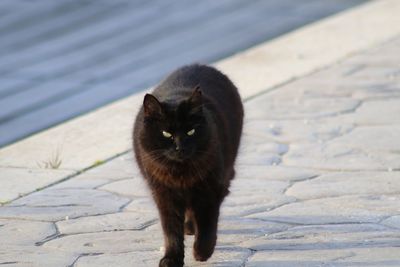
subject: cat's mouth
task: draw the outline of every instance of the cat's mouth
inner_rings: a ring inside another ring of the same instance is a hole
[[[169,150],[164,154],[166,158],[167,158],[172,161],[180,162],[184,162],[190,159],[192,154],[188,151],[181,151]]]

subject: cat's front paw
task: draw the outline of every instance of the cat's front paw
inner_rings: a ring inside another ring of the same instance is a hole
[[[204,240],[200,241],[200,240],[195,241],[193,249],[194,258],[198,261],[207,261],[211,256],[213,254],[216,242],[216,238],[211,238],[213,239]]]
[[[183,267],[184,263],[183,264],[183,260],[174,258],[166,257],[165,257],[161,259],[159,263],[159,267]]]

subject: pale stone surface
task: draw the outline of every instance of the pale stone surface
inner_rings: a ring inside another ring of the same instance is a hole
[[[5,248],[0,247],[0,264],[9,267],[32,267],[55,266],[70,266],[80,254],[76,254],[64,251],[42,248],[43,247],[12,246],[8,246]]]
[[[358,125],[371,125],[394,124],[400,124],[400,116],[397,115],[400,114],[400,90],[394,88],[395,92],[388,93],[388,97],[393,97],[393,93],[399,94],[396,98],[392,99],[376,99],[369,101],[364,102],[356,111],[354,114],[348,114],[339,118],[341,122],[345,121],[349,121],[351,123],[355,123]],[[385,88],[378,88],[376,92],[382,92]]]
[[[363,267],[367,266],[380,267],[390,267],[397,266],[400,260],[400,248],[392,247],[376,247],[374,248],[368,248],[324,249],[299,250],[285,251],[278,250],[272,251],[264,251],[258,252],[251,258],[246,266],[249,267],[294,267],[292,266],[307,267],[336,266],[346,266]]]
[[[52,221],[62,220],[66,217],[73,218],[90,215],[105,214],[112,212],[117,212],[122,207],[129,202],[129,199],[106,192],[84,189],[47,189],[15,201],[10,205],[2,207],[0,211],[1,218],[11,218],[30,219]]]
[[[157,266],[159,260],[162,255],[159,251],[142,251],[138,252],[130,252],[114,254],[91,255],[85,256],[79,258],[75,265],[77,267],[90,267],[107,266],[130,267],[134,266],[141,267],[152,267]]]
[[[244,242],[241,245],[257,251],[270,250],[300,250],[348,248],[359,247],[376,247],[385,244],[390,244],[394,246],[400,243],[398,239],[400,234],[398,231],[389,230],[382,226],[367,224],[342,224],[340,225],[327,225],[305,226],[295,227],[288,230]]]
[[[160,247],[163,244],[162,235],[159,231],[150,231],[146,230],[142,231],[128,231],[123,231],[102,232],[94,233],[86,233],[69,235],[48,241],[42,247],[58,250],[82,254],[87,253],[121,253],[135,251],[144,251],[153,250]]]
[[[266,120],[254,119],[244,125],[244,136],[249,135],[248,139],[254,140],[260,139],[259,143],[264,142],[279,142],[284,144],[296,142],[324,142],[336,138],[349,132],[355,127],[351,123],[323,121],[321,124],[321,119],[286,120]]]
[[[279,166],[257,165],[259,166],[251,166],[251,168],[236,168],[236,179],[241,179],[245,180],[252,179],[259,179],[263,181],[279,180],[284,181],[299,181],[308,179],[314,177],[320,173],[313,170],[298,168],[294,168]]]
[[[149,195],[148,197],[135,199],[125,206],[123,210],[126,211],[138,212],[143,213],[152,213],[157,214],[157,208],[154,202]]]
[[[288,98],[287,94],[278,98],[274,98],[273,93],[257,98],[248,103],[253,106],[251,110],[250,110],[252,118],[259,118],[275,120],[284,119],[310,119],[330,116],[355,110],[359,105],[361,101],[347,98],[336,98],[332,99],[326,98],[308,98],[298,99]]]
[[[226,219],[222,218],[219,224],[220,226],[218,233],[218,245],[232,245],[249,240],[273,233],[282,231],[288,229],[288,225],[280,223],[266,222],[260,220],[244,219]]]
[[[94,216],[90,216],[74,219],[60,221],[56,224],[60,234],[72,234],[90,232],[103,232],[108,231],[131,230],[140,230],[144,229],[148,226],[154,224],[157,220],[157,214],[125,212],[124,212],[120,213],[109,214]]]
[[[75,173],[75,171],[67,170],[39,169],[12,168],[6,167],[0,167],[0,203],[7,202],[16,198],[22,195],[30,193],[32,191],[56,182],[63,178]],[[16,179],[18,179],[18,183],[16,183]]]
[[[367,172],[345,173],[340,173],[324,174],[314,179],[294,184],[293,186],[286,191],[287,195],[295,197],[299,199],[312,199],[345,195],[369,195],[392,194],[400,194],[400,172]]]
[[[283,193],[289,185],[289,182],[272,180],[271,181],[265,180],[247,179],[235,179],[232,183],[232,185],[230,189],[231,193],[226,199],[223,204],[221,212],[223,216],[242,216],[268,210],[277,206],[293,201],[294,199],[283,194]]]
[[[359,223],[378,222],[386,216],[391,215],[396,215],[400,209],[400,195],[375,195],[373,196],[347,196],[328,198],[324,198],[293,203],[286,205],[274,210],[251,215],[247,217],[275,221],[296,223],[303,224],[316,224],[339,223]]]
[[[56,228],[53,223],[45,222],[28,221],[20,220],[12,220],[0,219],[0,235],[2,238],[1,245],[4,249],[8,246],[18,245],[23,246],[32,246],[39,240],[41,240],[56,233]]]
[[[115,193],[120,195],[127,196],[132,198],[137,196],[141,197],[148,196],[150,193],[144,180],[142,177],[136,177],[133,179],[126,179],[110,183],[109,183],[98,188],[100,190],[109,191],[107,192]]]
[[[133,266],[142,267],[152,267],[157,266],[159,261],[162,256],[162,253],[158,251],[145,251],[141,252],[133,252],[114,254],[106,254],[95,256],[86,256],[79,258],[75,266],[79,267],[104,266],[110,266],[129,267]],[[210,262],[204,263],[196,262],[191,255],[191,250],[187,251],[185,260],[186,266],[191,266],[195,267],[206,266],[231,267],[241,267],[250,253],[249,251],[241,248],[217,247],[213,258],[208,261]]]
[[[313,168],[321,170],[338,171],[359,171],[363,170],[378,171],[383,171],[400,169],[400,154],[383,151],[379,151],[369,152],[359,148],[355,147],[351,144],[347,144],[344,142],[338,143],[332,142],[334,143],[320,144],[300,144],[292,145],[290,151],[284,156],[283,160],[287,165],[291,166],[307,168]]]
[[[386,219],[382,221],[382,224],[387,226],[395,228],[400,229],[400,215],[395,215],[397,216],[393,216]]]

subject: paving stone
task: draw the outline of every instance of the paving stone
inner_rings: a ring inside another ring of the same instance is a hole
[[[121,266],[119,267],[130,266],[145,267],[150,267],[157,266],[159,261],[162,257],[162,253],[158,251],[145,251],[141,252],[133,252],[114,254],[107,254],[95,256],[89,256],[81,257],[76,263],[76,267],[106,266]],[[196,262],[191,255],[193,251],[189,248],[186,249],[185,266],[191,266],[195,267],[200,266],[236,267],[243,266],[243,263],[250,252],[242,248],[221,247],[217,247],[213,255],[206,263]]]
[[[132,179],[127,179],[113,182],[106,184],[97,189],[102,190],[110,192],[116,194],[133,198],[137,196],[141,197],[145,197],[151,195],[151,194],[143,178],[141,177],[136,177]]]
[[[295,197],[299,199],[311,199],[331,197],[347,195],[370,195],[393,194],[400,194],[400,172],[344,172],[340,173],[334,173],[324,174],[314,179],[296,183],[286,191],[287,195]]]
[[[67,235],[56,239],[51,240],[42,245],[46,248],[51,248],[64,251],[78,253],[119,253],[137,251],[150,251],[159,248],[163,243],[163,237],[161,232],[146,229],[142,231],[116,231],[108,232],[88,233]],[[118,245],[111,245],[116,244]]]
[[[158,265],[158,263],[162,256],[162,253],[158,251],[142,251],[138,252],[130,252],[113,254],[91,255],[80,257],[75,264],[76,267],[91,267],[108,266],[129,267],[133,266],[142,267],[153,267]]]
[[[0,192],[0,203],[8,202],[22,195],[27,194],[31,192],[33,188],[38,189],[52,183],[54,183],[63,178],[73,174],[75,171],[67,170],[39,169],[33,169],[0,167],[0,185],[1,183]],[[18,179],[19,183],[15,183],[15,179]]]
[[[400,113],[400,96],[398,98],[384,99],[375,99],[368,101],[364,101],[362,105],[353,113],[348,114],[344,114],[335,118],[329,119],[332,123],[342,124],[345,123],[357,124],[359,126],[384,125],[391,125],[400,123],[400,118],[396,115]],[[380,92],[385,88],[378,88],[377,91]],[[400,90],[396,89],[399,93],[400,94]]]
[[[289,186],[289,182],[272,180],[273,181],[250,179],[249,180],[243,179],[235,179],[232,183],[232,185],[230,189],[231,193],[225,200],[223,204],[222,211],[222,216],[241,216],[256,212],[259,212],[263,210],[268,210],[274,207],[294,200],[294,199],[283,194],[284,190]]]
[[[322,170],[339,171],[386,171],[395,170],[400,168],[400,154],[382,151],[368,152],[351,144],[347,144],[341,140],[341,143],[313,144],[292,144],[290,150],[283,158],[283,162],[289,166],[308,168],[313,168]]]
[[[54,224],[47,222],[29,221],[19,220],[5,219],[0,219],[0,235],[2,237],[1,246],[5,247],[8,246],[32,246],[39,240],[41,240],[56,233],[56,228]],[[1,211],[0,213],[0,218],[1,218]]]
[[[204,266],[204,267],[208,266],[229,267],[240,267],[244,266],[246,260],[251,253],[250,250],[238,247],[221,246],[217,246],[214,253],[210,259],[206,262],[199,262],[194,260],[193,255],[192,248],[190,247],[185,250],[186,254],[185,265],[189,266],[198,267]]]
[[[350,112],[356,109],[360,104],[361,101],[345,97],[347,98],[294,98],[289,94],[284,91],[275,91],[273,93],[258,97],[255,99],[250,101],[247,110],[247,116],[253,119],[257,118],[268,119],[308,119],[331,116],[341,113]],[[278,93],[279,97],[275,97]]]
[[[8,246],[4,248],[0,246],[0,264],[9,267],[32,267],[55,266],[71,266],[79,254],[71,253],[69,252],[43,248],[34,246],[30,247],[24,246]]]
[[[347,266],[362,267],[368,266],[381,267],[387,267],[398,266],[400,262],[400,248],[392,247],[376,247],[373,248],[319,249],[284,251],[279,250],[271,251],[261,251],[254,254],[250,259],[246,266],[251,267],[291,267],[295,266],[304,267],[311,267],[332,266],[343,267]]]
[[[246,181],[249,179],[271,180],[292,181],[299,181],[308,179],[315,176],[320,173],[314,170],[298,168],[294,168],[283,166],[281,166],[255,165],[257,166],[251,166],[251,168],[241,167],[236,168],[236,178],[234,179]]]
[[[288,229],[288,225],[281,223],[265,222],[260,220],[244,219],[245,218],[237,219],[238,218],[230,219],[224,219],[223,217],[219,223],[220,226],[218,232],[218,239],[217,243],[224,246],[237,244],[241,242],[248,241],[255,238],[262,236],[268,235],[272,233],[279,232]]]
[[[263,154],[261,155],[256,152],[251,152],[253,153],[242,154],[237,158],[236,163],[239,166],[243,165],[247,166],[260,165],[278,165],[281,161],[281,159],[279,155],[269,153]]]
[[[374,196],[344,196],[338,197],[317,199],[288,204],[271,211],[250,215],[248,217],[268,220],[273,221],[286,222],[304,224],[318,224],[341,223],[359,223],[378,222],[385,217],[391,215],[397,215],[400,209],[399,195],[376,195]]]
[[[139,198],[132,200],[129,204],[124,207],[123,211],[137,212],[142,213],[151,213],[158,214],[158,211],[156,206],[153,200],[149,194],[147,197]]]
[[[10,218],[31,219],[53,221],[65,219],[66,215],[71,219],[83,216],[113,213],[119,211],[120,208],[129,202],[129,199],[117,196],[107,192],[95,190],[81,189],[61,189],[57,190],[53,189],[47,189],[15,201],[10,205],[5,206],[1,208],[1,216],[5,218]]]
[[[378,126],[370,126],[358,127],[348,134],[338,138],[333,141],[335,143],[341,145],[346,145],[352,147],[369,151],[375,151],[394,152],[400,151],[400,138],[398,138],[400,135],[400,125],[380,125]]]
[[[381,224],[391,227],[400,229],[400,215],[395,215],[397,216],[392,216],[382,221]]]
[[[369,224],[342,224],[340,225],[328,225],[304,226],[294,227],[288,230],[257,238],[243,242],[241,245],[257,251],[264,250],[289,250],[338,249],[364,247],[384,247],[386,243],[392,246],[398,246],[400,242],[399,238],[400,232],[391,230],[379,225]]]
[[[255,139],[260,139],[259,143],[267,141],[272,142],[280,142],[284,144],[298,142],[324,142],[341,136],[349,132],[354,128],[354,124],[351,122],[346,123],[342,121],[327,119],[305,119],[303,120],[283,120],[279,121],[269,120],[256,120],[250,121],[244,129],[244,136],[249,135],[248,138]]]
[[[96,163],[100,164],[100,165],[87,171],[83,173],[80,177],[85,178],[94,177],[99,178],[119,180],[138,176],[140,173],[137,167],[132,151],[131,151],[114,159],[110,161],[106,162],[100,161]]]
[[[60,234],[75,234],[79,233],[102,232],[108,231],[131,230],[141,230],[145,228],[150,225],[154,224],[157,220],[156,214],[143,213],[123,212],[124,213],[120,213],[108,214],[95,216],[91,216],[74,219],[60,221],[56,223]]]
[[[380,126],[372,126],[358,127],[346,135],[337,138],[325,144],[301,144],[291,146],[291,150],[286,154],[284,160],[288,165],[310,167],[325,169],[342,170],[392,170],[400,168],[400,155],[396,152],[400,150],[400,142],[398,137],[400,134],[400,127],[395,125],[391,126],[382,125]]]
[[[98,178],[94,176],[84,176],[82,177],[78,176],[72,178],[68,180],[57,184],[53,186],[52,185],[52,189],[95,189],[101,186],[111,182],[115,180],[111,179],[111,180],[103,178]]]

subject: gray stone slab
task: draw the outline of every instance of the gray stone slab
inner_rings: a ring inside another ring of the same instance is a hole
[[[330,116],[342,113],[350,112],[356,109],[360,105],[360,101],[355,99],[341,97],[333,98],[293,98],[290,94],[285,91],[279,91],[279,95],[275,97],[273,93],[257,98],[249,102],[253,106],[248,112],[252,118],[259,118],[275,120],[284,119],[310,119]]]
[[[43,244],[43,248],[54,249],[69,252],[82,254],[87,253],[120,253],[146,251],[153,251],[163,245],[162,234],[157,231],[152,231],[147,230],[143,231],[116,231],[110,232],[88,233],[67,235],[56,239],[51,240]],[[118,245],[111,245],[116,244]]]
[[[301,182],[295,184],[286,191],[287,195],[295,197],[298,199],[312,199],[350,195],[379,195],[383,194],[388,195],[395,195],[400,193],[400,172],[368,172],[344,173],[340,173],[324,174],[314,179]]]
[[[158,218],[158,214],[143,213],[133,212],[124,212],[122,213],[106,214],[104,215],[90,216],[74,219],[65,220],[57,222],[56,224],[60,234],[74,234],[81,233],[102,232],[126,230],[142,230],[156,222]]]
[[[114,213],[118,211],[125,205],[129,203],[129,199],[117,196],[107,192],[94,190],[82,189],[47,189],[17,200],[9,205],[1,207],[0,213],[2,218],[10,218],[31,219],[51,221],[56,221],[68,218],[75,218],[84,216],[105,214],[110,213]]]
[[[21,196],[29,193],[33,190],[37,190],[43,187],[56,182],[63,178],[74,174],[76,171],[69,170],[47,169],[21,168],[14,168],[0,167],[0,173],[1,171],[0,180],[0,203],[5,203]],[[18,179],[18,183],[15,182],[15,179]]]
[[[257,165],[259,166],[244,167],[246,166],[240,167],[242,166],[236,168],[236,179],[240,179],[246,182],[248,179],[267,180],[295,181],[299,181],[308,179],[316,176],[321,173],[314,170],[298,168],[293,168],[285,166],[279,166]]]
[[[288,230],[243,242],[241,245],[257,251],[270,250],[314,250],[318,249],[322,250],[331,249],[346,249],[370,247],[370,248],[391,246],[396,247],[400,242],[398,239],[400,232],[389,230],[382,226],[365,224],[355,224],[349,225],[343,224],[341,225],[300,226],[292,228]]]
[[[116,266],[127,267],[133,265],[139,267],[148,267],[157,266],[159,261],[162,256],[162,253],[158,251],[145,251],[141,252],[133,252],[114,254],[107,254],[96,256],[89,256],[81,257],[76,263],[76,267],[105,266]],[[191,255],[192,253],[190,249],[186,250],[185,266],[191,266],[195,267],[206,266],[231,267],[238,267],[243,266],[243,264],[250,253],[249,251],[242,248],[220,247],[222,248],[217,247],[214,254],[207,263],[196,262]]]
[[[55,249],[48,249],[34,246],[30,247],[24,246],[12,246],[2,247],[0,244],[0,264],[9,267],[32,267],[55,266],[71,266],[75,260],[80,256],[78,254],[62,251]]]
[[[366,151],[363,148],[357,147],[353,144],[344,142],[331,142],[333,143],[321,144],[295,144],[291,146],[291,150],[284,156],[283,160],[287,165],[291,166],[333,171],[386,171],[395,170],[400,168],[400,155],[396,153],[392,153],[384,150]],[[369,141],[365,140],[354,141],[354,143],[359,143],[364,142],[364,146]],[[368,133],[372,136],[374,133]]]
[[[395,228],[400,229],[400,215],[395,215],[397,216],[392,216],[382,221],[381,224],[391,227]]]
[[[329,198],[324,198],[288,204],[268,212],[263,212],[256,214],[249,215],[248,218],[255,218],[283,222],[305,224],[318,224],[341,223],[376,223],[388,216],[397,214],[400,208],[399,195],[394,195],[355,196],[345,196]]]
[[[102,186],[97,189],[102,190],[114,193],[119,195],[126,196],[133,198],[137,196],[141,197],[145,197],[150,195],[151,194],[148,188],[146,183],[142,177],[134,177],[136,178],[112,182]]]
[[[42,240],[49,236],[56,234],[57,230],[53,223],[24,220],[1,219],[1,211],[0,214],[0,236],[2,236],[2,243],[1,245],[4,249],[8,246],[33,247],[38,240]]]
[[[305,267],[336,266],[342,267],[347,266],[363,267],[367,266],[382,267],[390,267],[400,265],[399,252],[399,248],[382,247],[384,248],[376,248],[334,249],[320,250],[322,249],[284,251],[280,250],[270,251],[262,251],[258,252],[252,257],[251,257],[246,266],[253,267],[290,267],[294,266]]]

